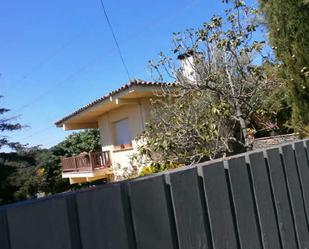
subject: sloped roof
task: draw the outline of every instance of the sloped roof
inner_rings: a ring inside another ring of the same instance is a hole
[[[134,86],[152,86],[165,87],[163,86],[171,87],[176,86],[176,83],[171,83],[155,82],[145,81],[137,79],[133,79],[135,80],[132,80],[128,83],[117,89],[103,96],[84,106],[70,114],[59,120],[55,122],[55,126],[59,126],[64,122],[74,116],[88,109],[101,102],[102,102],[111,97]]]

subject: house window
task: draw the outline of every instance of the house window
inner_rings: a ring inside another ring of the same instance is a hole
[[[120,120],[113,123],[115,137],[115,141],[116,145],[126,144],[130,144],[132,139],[131,132],[129,126],[128,118],[127,118]]]

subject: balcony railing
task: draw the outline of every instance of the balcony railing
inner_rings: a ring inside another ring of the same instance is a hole
[[[92,172],[96,170],[107,168],[111,166],[110,154],[108,150],[104,152],[97,152],[83,153],[77,156],[70,157],[64,158],[61,159],[62,171],[63,172]]]

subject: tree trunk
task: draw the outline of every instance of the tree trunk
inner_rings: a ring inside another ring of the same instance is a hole
[[[237,100],[236,107],[236,115],[239,121],[241,129],[242,134],[244,138],[245,146],[245,147],[247,151],[250,150],[250,144],[247,132],[247,126],[245,121],[243,117],[242,118],[242,113],[239,106],[238,102]]]
[[[234,84],[230,73],[228,68],[226,64],[225,69],[226,73],[228,77],[228,81],[231,88],[231,91],[233,95],[233,100],[235,104],[236,110],[236,116],[240,124],[242,134],[244,139],[245,147],[247,151],[250,150],[250,145],[247,132],[247,126],[242,114],[238,99],[235,95],[236,95],[235,90]]]

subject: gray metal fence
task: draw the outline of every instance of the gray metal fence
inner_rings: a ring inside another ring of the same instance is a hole
[[[247,153],[228,159],[175,170],[167,173],[116,183],[108,184],[77,192],[57,195],[45,199],[22,202],[0,208],[0,249],[7,249],[205,249],[298,249],[309,248],[309,140],[305,140],[262,151]]]

